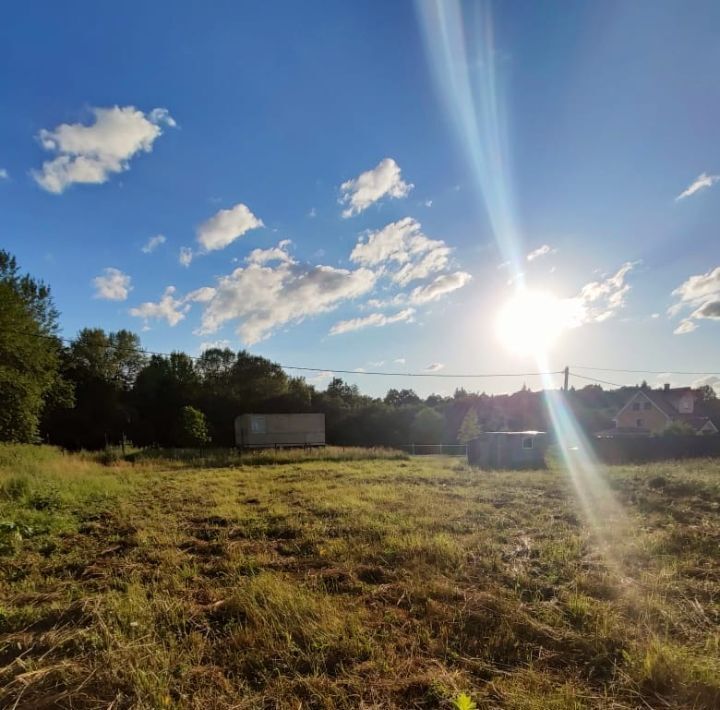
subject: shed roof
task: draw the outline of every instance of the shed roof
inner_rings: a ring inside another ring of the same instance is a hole
[[[482,432],[482,434],[504,435],[507,436],[528,436],[545,435],[546,432],[530,430],[531,431],[494,431]]]

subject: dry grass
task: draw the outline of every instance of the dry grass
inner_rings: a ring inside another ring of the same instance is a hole
[[[451,459],[303,460],[260,466],[190,468],[138,456],[135,464],[101,465],[89,456],[68,456],[47,448],[0,447],[0,688],[0,707],[29,708],[448,708],[460,692],[467,692],[480,708],[719,708],[720,702],[720,465],[711,461],[611,469],[608,476],[628,523],[599,531],[588,528],[564,471],[478,473]]]

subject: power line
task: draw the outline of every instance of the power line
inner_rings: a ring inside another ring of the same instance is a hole
[[[574,369],[611,372],[636,374],[675,375],[692,375],[696,376],[705,375],[715,375],[720,376],[720,372],[703,372],[683,371],[661,370],[652,370],[632,369],[614,368],[596,367],[572,365],[571,367]]]
[[[404,372],[352,370],[333,368],[310,367],[287,365],[280,363],[274,363],[285,370],[292,370],[323,373],[380,376],[429,378],[463,378],[467,379],[478,378],[534,377],[538,377],[563,374],[563,371],[533,372],[471,373]],[[138,348],[127,348],[105,342],[104,347],[127,353],[135,353],[152,356],[169,357],[172,353],[154,351]],[[54,340],[69,344],[76,342],[72,339],[59,336],[45,334],[13,331],[18,334]],[[203,356],[194,356],[183,353],[189,359],[196,361],[204,360]]]
[[[314,368],[294,366],[280,365],[283,369],[358,375],[417,377],[460,378],[482,378],[505,377],[527,377],[536,376],[559,375],[564,371],[538,372],[504,373],[466,373],[468,374],[421,372],[423,373],[411,372],[369,371],[363,370],[349,370],[330,368]]]
[[[576,373],[570,372],[570,376],[577,378],[590,381],[601,384],[604,384],[619,388],[625,387],[628,385],[623,385],[611,382],[604,380],[582,375]]]
[[[481,373],[450,373],[428,372],[410,372],[353,370],[324,367],[308,367],[274,363],[284,370],[320,373],[392,377],[434,378],[457,379],[476,379],[526,377],[540,377],[564,374],[565,370],[548,371]],[[720,375],[720,372],[660,371],[632,369],[593,367],[573,365],[570,370],[580,369],[585,370],[637,374],[657,374],[680,375]],[[143,355],[150,356],[169,357],[172,353],[156,351],[139,348],[125,348],[117,345],[106,343],[104,347],[127,353],[133,352]],[[31,333],[24,331],[13,331],[17,334],[59,341],[66,344],[74,344],[75,340],[61,336],[38,333]],[[628,386],[580,374],[570,371],[569,375],[576,378],[620,388]],[[194,356],[183,353],[189,359],[196,361],[204,361],[203,356]]]

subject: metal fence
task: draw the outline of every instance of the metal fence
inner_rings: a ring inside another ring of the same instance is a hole
[[[698,436],[694,435],[659,436],[655,437],[597,438],[591,440],[592,446],[597,457],[600,461],[610,464],[636,463],[672,459],[703,457],[720,457],[720,434]]]
[[[414,444],[409,444],[392,447],[405,451],[411,455],[420,456],[435,455],[467,457],[467,446],[464,444]]]

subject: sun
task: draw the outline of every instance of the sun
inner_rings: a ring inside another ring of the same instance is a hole
[[[496,322],[496,331],[499,341],[510,351],[519,355],[533,355],[539,358],[548,354],[561,335],[576,324],[575,304],[569,299],[560,299],[547,292],[524,289],[515,294],[512,299],[505,303],[498,314]]]

